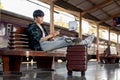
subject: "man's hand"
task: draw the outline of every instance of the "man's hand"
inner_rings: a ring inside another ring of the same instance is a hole
[[[60,31],[55,31],[54,33],[54,37],[60,34]]]
[[[52,38],[55,37],[60,34],[60,31],[56,31],[53,33],[52,33],[48,35]]]
[[[39,41],[43,42],[41,41],[47,41],[45,40],[51,39],[55,37],[60,34],[60,31],[55,31],[54,33],[50,33],[48,36],[41,38],[42,39]]]

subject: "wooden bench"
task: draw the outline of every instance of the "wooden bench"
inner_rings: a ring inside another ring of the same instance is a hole
[[[22,61],[22,57],[27,56],[25,57],[30,57],[30,56],[34,57],[34,59],[37,63],[37,68],[44,69],[42,68],[49,70],[47,69],[52,70],[54,70],[54,61],[55,57],[65,57],[66,55],[65,53],[61,52],[49,52],[39,51],[35,51],[30,49],[28,44],[29,42],[28,43],[28,38],[26,34],[25,33],[25,29],[27,28],[23,27],[12,27],[11,30],[9,37],[8,47],[6,48],[1,48],[0,51],[0,56],[2,56],[3,64],[3,72],[6,73],[16,73],[20,72],[21,63]]]
[[[111,54],[110,47],[110,46],[106,48],[103,54],[99,55],[100,61],[103,63],[107,63],[105,64],[109,63],[111,64],[115,63],[119,63],[120,56],[116,54]]]

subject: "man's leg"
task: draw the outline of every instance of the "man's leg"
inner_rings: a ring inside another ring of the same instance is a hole
[[[72,41],[76,38],[73,37],[73,39],[68,37],[63,37],[65,38],[61,38],[57,40],[53,41],[45,41],[40,44],[42,49],[44,50],[42,51],[49,51],[61,48],[66,47],[70,45],[73,45],[74,41]],[[87,47],[90,47],[92,42],[93,42],[95,36],[96,35],[92,34],[91,35],[86,38],[87,39],[81,40],[80,40],[79,44],[82,45],[87,45]]]
[[[42,51],[49,51],[61,48],[66,47],[73,44],[71,43],[73,42],[66,42],[66,40],[64,38],[63,40],[59,40],[51,41],[45,41],[40,44],[42,49],[44,50]]]
[[[83,45],[84,45],[89,48],[91,45],[95,37],[95,34],[93,32],[92,34],[83,40],[82,40],[79,38],[73,37],[63,36],[61,39],[67,40],[65,41],[68,42],[69,44],[69,42],[73,44],[74,45],[80,45],[78,44]]]

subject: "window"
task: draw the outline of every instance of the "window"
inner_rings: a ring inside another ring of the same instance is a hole
[[[112,33],[111,31],[110,36],[110,40],[114,42],[117,42],[117,34],[116,33]]]

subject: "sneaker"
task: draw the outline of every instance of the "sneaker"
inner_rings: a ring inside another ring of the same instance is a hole
[[[79,44],[83,45],[87,45],[85,46],[90,47],[95,37],[95,34],[93,32],[92,34],[80,42]]]

